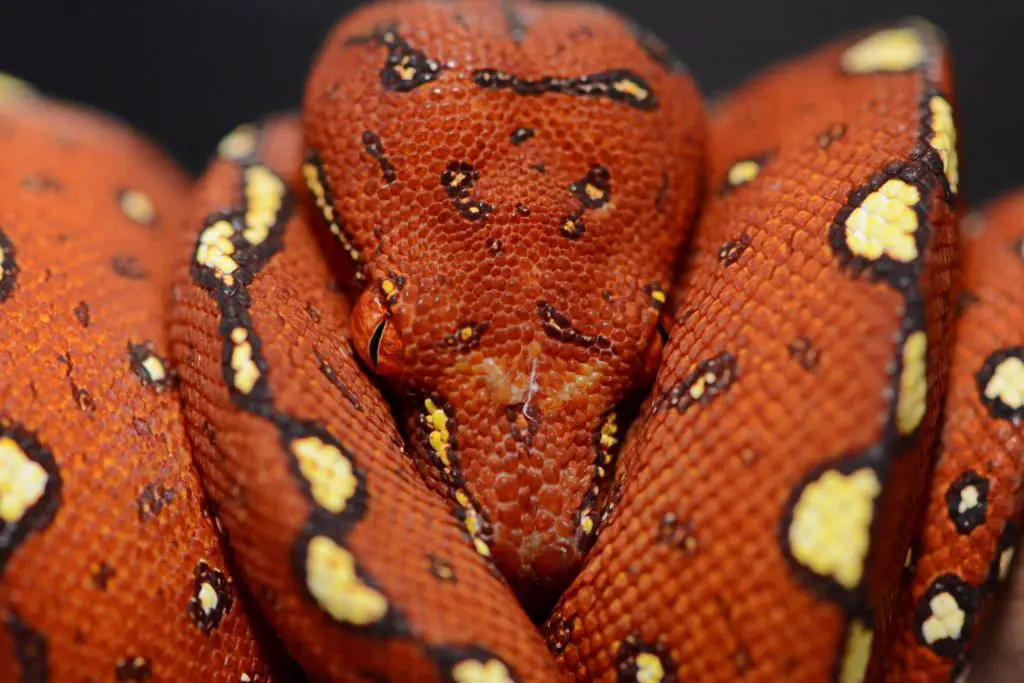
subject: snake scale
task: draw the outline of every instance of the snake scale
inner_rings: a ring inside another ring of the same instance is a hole
[[[708,105],[681,62],[650,32],[602,6],[510,0],[414,0],[367,5],[340,22],[327,37],[306,81],[302,110],[241,125],[222,140],[204,175],[194,184],[160,149],[106,114],[49,98],[12,79],[3,81],[0,114],[0,679],[5,683],[364,681],[474,683],[637,682],[963,683],[998,586],[1010,575],[1021,519],[1020,419],[1024,413],[1024,194],[1009,195],[962,220],[954,92],[941,32],[919,19],[861,32],[771,69]]]

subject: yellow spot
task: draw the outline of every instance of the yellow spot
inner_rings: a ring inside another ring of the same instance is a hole
[[[581,513],[581,527],[585,535],[589,535],[593,533],[595,526],[594,521],[589,510],[588,510]]]
[[[24,80],[7,73],[0,72],[0,102],[7,101],[34,99],[39,97],[39,93],[34,87]]]
[[[246,673],[242,673],[239,679],[241,683],[249,683],[252,681],[251,677],[247,674]]]
[[[397,287],[390,279],[386,279],[381,282],[381,290],[389,300],[397,294]]]
[[[456,489],[454,496],[459,505],[464,508],[464,526],[471,537],[475,548],[480,555],[487,557],[491,555],[489,547],[478,535],[481,530],[481,526],[478,513],[472,505],[466,492],[461,489]]]
[[[252,347],[248,340],[248,333],[243,327],[236,327],[231,332],[230,337],[234,345],[232,350],[230,362],[231,366],[234,371],[234,385],[242,394],[250,394],[262,374],[252,358]]]
[[[791,553],[796,561],[819,576],[831,578],[844,588],[852,590],[860,583],[869,546],[875,500],[881,491],[881,484],[876,473],[867,467],[847,474],[834,470],[827,470],[815,480],[806,485],[794,507],[788,537]]]
[[[216,590],[208,583],[204,582],[201,586],[198,595],[199,604],[204,613],[209,614],[217,607],[219,600]]]
[[[636,679],[637,683],[660,683],[663,681],[665,674],[664,666],[661,660],[657,655],[647,652],[643,652],[636,655],[635,659],[635,663],[637,667]]]
[[[861,683],[865,680],[870,660],[874,631],[858,621],[853,621],[850,625],[839,678],[837,683]]]
[[[601,428],[600,442],[601,446],[608,450],[614,448],[618,443],[616,436],[618,429],[616,421],[617,417],[615,413],[610,413]]]
[[[491,659],[485,662],[481,662],[474,660],[467,660],[457,663],[452,670],[452,677],[455,683],[514,683],[511,674],[504,663],[496,659]]]
[[[692,400],[697,401],[703,396],[709,385],[714,385],[719,378],[715,372],[709,371],[702,376],[696,379],[690,387],[688,392]]]
[[[464,327],[459,331],[459,335],[460,339],[464,342],[468,342],[473,338],[474,332],[472,327]]]
[[[936,95],[930,99],[931,125],[933,132],[930,143],[942,159],[944,170],[952,192],[956,193],[958,189],[959,174],[958,169],[957,136],[951,104],[941,96]]]
[[[605,196],[605,192],[599,188],[590,183],[587,183],[584,189],[585,193],[591,200],[596,201],[603,199]]]
[[[915,239],[915,234],[919,226],[917,214],[913,210],[920,200],[920,194],[917,188],[899,179],[890,179],[878,190],[870,194],[849,216],[845,226],[846,244],[853,254],[873,261],[885,256],[903,263],[909,263],[918,257],[918,250]]]
[[[160,358],[150,355],[143,360],[141,364],[143,368],[152,382],[158,383],[167,378],[166,368]]]
[[[281,208],[286,189],[282,180],[267,167],[260,165],[248,167],[245,171],[244,190],[247,206],[243,236],[251,245],[258,245],[266,240]]]
[[[882,30],[861,40],[846,50],[841,57],[841,64],[844,71],[854,74],[862,74],[880,72],[902,72],[914,69],[921,65],[927,53],[917,29],[909,27]]]
[[[364,626],[375,623],[384,617],[388,609],[387,600],[380,592],[365,584],[356,574],[354,558],[351,553],[325,536],[316,536],[309,541],[306,557],[306,580],[309,591],[318,604],[337,621],[359,626]]]
[[[902,354],[902,370],[896,416],[897,429],[901,435],[909,435],[919,426],[927,408],[927,386],[926,365],[927,337],[925,331],[918,331],[911,334],[905,342]]]
[[[646,100],[649,96],[649,91],[641,86],[636,82],[630,79],[622,79],[614,83],[612,87],[617,91],[628,95],[640,101]]]
[[[448,419],[446,413],[430,399],[426,399],[424,404],[426,411],[425,422],[431,430],[428,435],[428,441],[430,446],[442,463],[443,467],[447,469],[451,467],[451,462],[449,456],[449,445],[450,433],[448,429]]]
[[[342,512],[348,502],[356,492],[358,484],[351,463],[336,446],[324,443],[319,437],[311,436],[292,440],[291,449],[297,460],[303,477],[309,482],[311,494],[319,506],[335,514]]]
[[[960,495],[960,500],[958,506],[958,513],[963,514],[968,510],[976,508],[980,501],[980,493],[976,486],[970,485],[961,490]]]
[[[985,397],[989,400],[998,400],[1012,410],[1017,410],[1024,406],[1024,361],[1015,356],[1011,356],[999,363],[984,390]]]
[[[224,137],[218,144],[217,152],[220,157],[234,161],[238,161],[250,157],[255,153],[257,144],[257,128],[251,124],[243,124]]]
[[[17,523],[27,511],[41,499],[45,491],[49,476],[42,466],[29,458],[18,444],[11,437],[0,437],[0,519],[9,524]]]
[[[665,292],[661,290],[656,289],[651,292],[651,298],[660,304],[664,304],[667,300]]]
[[[751,160],[744,160],[736,163],[729,169],[727,178],[730,185],[734,186],[738,186],[749,183],[755,179],[759,173],[761,169],[760,165],[755,161]]]
[[[940,640],[947,639],[959,640],[966,621],[966,613],[962,610],[954,597],[949,592],[943,592],[932,598],[929,603],[931,614],[922,625],[922,634],[926,643],[930,645]]]
[[[232,257],[235,252],[235,247],[230,238],[234,235],[234,228],[228,220],[219,220],[206,229],[201,233],[195,257],[196,263],[201,266],[213,269],[221,281],[228,281],[230,275],[240,267]]]
[[[1003,550],[1000,555],[999,562],[999,569],[998,576],[1001,581],[1005,581],[1009,575],[1015,553],[1015,548],[1011,546]]]
[[[127,190],[122,192],[119,198],[119,204],[122,211],[135,223],[146,225],[152,224],[155,218],[155,207],[150,197],[141,191],[135,190]]]

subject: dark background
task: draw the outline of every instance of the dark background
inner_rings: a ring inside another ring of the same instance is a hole
[[[304,74],[315,50],[332,22],[358,4],[349,0],[0,0],[0,68],[27,79],[48,92],[103,108],[123,118],[158,140],[194,172],[199,170],[221,136],[237,123],[298,104]],[[1024,182],[1024,0],[862,0],[853,3],[834,0],[607,0],[611,4],[657,32],[690,67],[705,93],[726,90],[775,60],[797,55],[847,31],[913,14],[927,18],[946,31],[951,45],[958,82],[964,197],[973,205]]]

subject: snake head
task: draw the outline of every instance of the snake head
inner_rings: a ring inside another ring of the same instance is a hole
[[[438,493],[453,502],[469,541],[504,573],[523,600],[543,602],[566,586],[598,532],[625,427],[620,405],[654,375],[662,347],[657,328],[678,252],[694,213],[703,153],[703,115],[695,85],[655,38],[597,6],[519,2],[449,3],[415,2],[376,4],[359,10],[329,36],[307,82],[304,116],[310,154],[304,175],[331,231],[356,265],[361,292],[352,317],[356,351],[393,390],[407,443],[422,474]]]

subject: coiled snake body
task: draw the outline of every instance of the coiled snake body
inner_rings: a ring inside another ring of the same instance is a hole
[[[241,126],[224,139],[195,187],[158,151],[116,121],[9,85],[0,107],[0,615],[0,678],[4,681],[446,681],[452,683],[747,681],[962,681],[998,584],[1009,575],[1021,509],[1018,425],[1024,406],[1020,197],[1008,197],[958,228],[958,170],[952,87],[940,34],[916,20],[856,35],[765,73],[705,112],[689,75],[653,35],[598,5],[420,1],[370,5],[341,22],[327,39],[307,82],[303,111]]]

